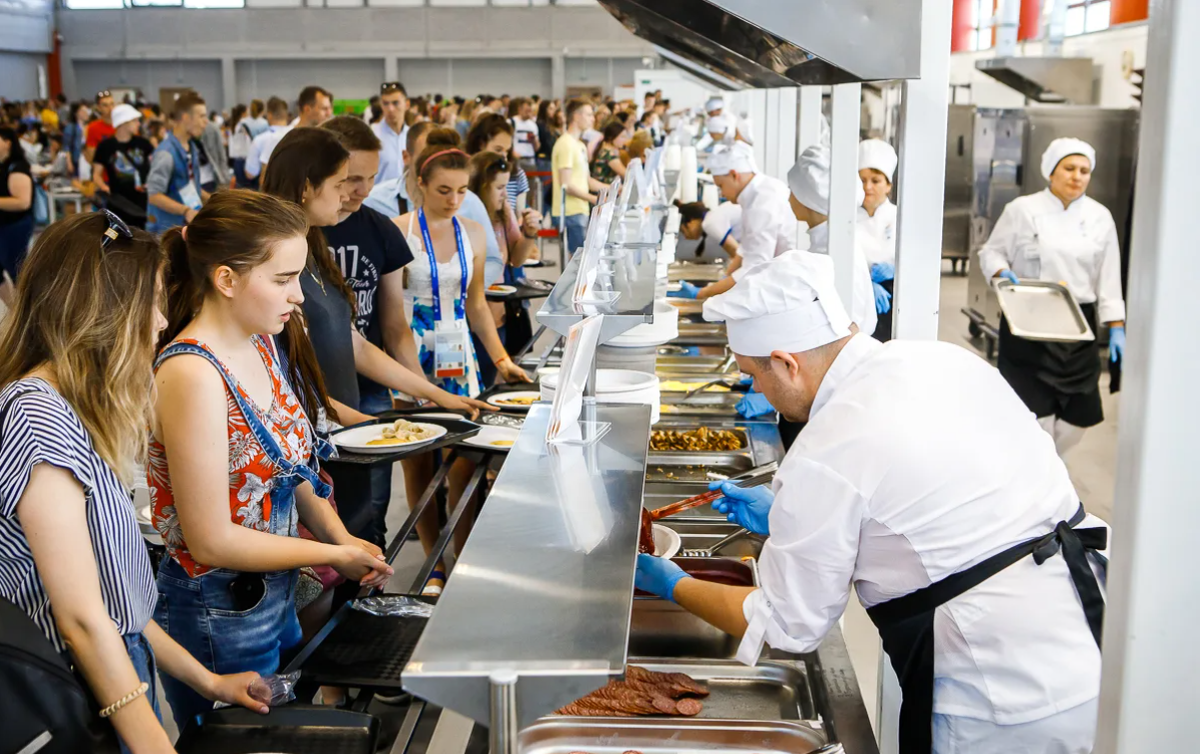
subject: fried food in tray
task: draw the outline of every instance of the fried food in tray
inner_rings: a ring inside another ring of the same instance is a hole
[[[655,715],[694,716],[702,712],[703,704],[696,697],[708,697],[709,691],[705,685],[682,673],[662,673],[631,665],[626,669],[626,681],[613,680],[606,686],[556,711],[556,715],[600,717],[621,717]]]
[[[688,452],[741,450],[744,446],[742,434],[729,430],[716,430],[702,427],[694,430],[656,430],[651,433],[650,449],[654,451],[684,451]]]

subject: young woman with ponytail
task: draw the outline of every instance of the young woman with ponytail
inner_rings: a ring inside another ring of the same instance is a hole
[[[330,489],[317,475],[317,456],[324,444],[317,438],[305,406],[323,401],[323,386],[309,382],[288,383],[271,340],[288,325],[302,299],[299,280],[308,259],[308,222],[298,207],[257,191],[231,190],[216,193],[186,227],[168,230],[161,241],[168,254],[168,320],[156,366],[157,409],[150,442],[148,476],[155,524],[169,552],[158,573],[159,603],[154,616],[162,627],[212,671],[276,673],[283,654],[299,645],[301,634],[294,604],[299,567],[326,565],[365,585],[381,585],[392,572],[376,546],[350,535],[324,498]],[[179,727],[212,705],[186,686],[163,679],[166,693]],[[302,522],[319,541],[298,538],[297,523]],[[307,346],[305,333],[293,331],[300,348]],[[311,394],[302,402],[291,384]]]
[[[256,673],[213,674],[152,620],[157,600],[151,565],[128,492],[146,455],[146,428],[152,419],[150,370],[159,331],[167,324],[162,312],[164,258],[157,239],[142,230],[130,230],[115,214],[100,212],[75,215],[46,228],[30,253],[17,286],[15,302],[0,330],[0,597],[20,606],[85,682],[98,710],[108,709],[107,724],[94,718],[93,736],[116,732],[122,752],[174,752],[158,715],[156,670],[210,705],[217,700],[267,712],[247,691]],[[29,700],[5,700],[10,724],[0,729],[0,744],[23,745],[44,728]],[[57,728],[47,751],[107,751],[111,741],[79,738],[81,731]]]

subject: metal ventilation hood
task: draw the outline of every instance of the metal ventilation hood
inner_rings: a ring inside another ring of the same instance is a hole
[[[1019,92],[1029,99],[1041,103],[1056,103],[1080,105],[1094,104],[1093,65],[1091,58],[1037,57],[1014,56],[982,59],[976,62],[977,69]]]
[[[602,5],[635,35],[696,64],[754,89],[836,84],[876,80],[919,78],[921,0],[598,0]]]
[[[734,91],[746,88],[744,84],[728,78],[723,75],[690,60],[660,46],[655,47],[658,54],[665,59],[705,84],[726,91]]]

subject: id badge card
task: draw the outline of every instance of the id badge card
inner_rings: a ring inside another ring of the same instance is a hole
[[[439,378],[450,378],[466,376],[466,360],[468,352],[467,330],[459,319],[448,323],[436,323],[434,334],[434,377]]]
[[[179,189],[180,202],[191,209],[197,210],[201,209],[202,205],[201,198],[193,183],[189,182]]]

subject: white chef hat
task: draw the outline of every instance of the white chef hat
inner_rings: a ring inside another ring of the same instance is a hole
[[[754,357],[766,357],[776,350],[797,353],[821,347],[849,335],[851,321],[835,289],[833,263],[830,256],[806,251],[792,250],[750,269],[735,286],[725,293],[706,299],[703,308],[704,318],[709,321],[725,321],[729,347],[736,354]]]
[[[1043,155],[1041,163],[1042,176],[1049,182],[1051,175],[1061,161],[1066,157],[1077,154],[1087,157],[1094,172],[1096,164],[1096,156],[1095,149],[1088,143],[1079,139],[1067,137],[1054,139],[1049,145]]]
[[[711,116],[707,118],[706,127],[707,131],[712,134],[725,134],[730,130],[733,124],[730,117],[723,115]]]
[[[712,97],[707,100],[705,104],[705,112],[710,113],[724,108],[725,102],[723,98],[719,97]]]
[[[123,103],[115,107],[111,114],[111,123],[114,128],[118,127],[132,121],[138,120],[142,118],[141,112],[131,105]]]
[[[888,142],[878,139],[868,139],[861,142],[859,146],[859,170],[866,169],[874,169],[884,174],[889,183],[893,181],[894,173],[898,163],[898,157],[894,148]]]
[[[742,140],[749,144],[753,145],[753,125],[751,120],[746,117],[741,117],[736,124],[736,135]]]
[[[709,159],[707,165],[710,173],[714,176],[722,176],[734,171],[740,174],[757,172],[752,148],[744,142],[736,142],[730,146],[721,145],[716,148]]]
[[[831,169],[829,149],[823,145],[814,145],[805,149],[787,175],[787,181],[792,194],[801,204],[823,215],[829,215],[829,200]],[[856,206],[860,206],[866,197],[861,182],[856,180]]]

